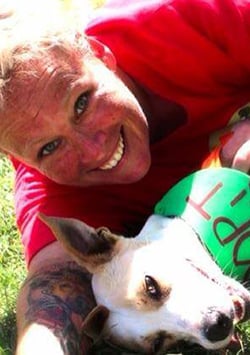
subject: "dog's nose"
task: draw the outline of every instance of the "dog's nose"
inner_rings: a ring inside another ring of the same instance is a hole
[[[216,317],[214,313],[212,316],[210,315],[209,319],[206,322],[204,326],[204,334],[207,339],[208,340],[212,342],[222,341],[223,340],[229,336],[231,332],[233,327],[233,323],[232,319],[223,313],[217,312],[213,312],[216,313]],[[212,322],[211,318],[213,318]]]

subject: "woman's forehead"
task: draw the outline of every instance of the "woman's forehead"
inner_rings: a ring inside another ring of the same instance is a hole
[[[35,123],[38,116],[41,111],[46,112],[53,116],[57,112],[59,107],[69,94],[70,88],[73,82],[83,75],[85,70],[76,63],[66,63],[59,59],[52,60],[50,57],[45,61],[26,63],[22,66],[22,70],[17,71],[10,79],[6,92],[5,102],[3,108],[0,113],[0,127],[1,131],[0,138],[0,147],[7,149],[12,148],[14,142],[16,139],[16,144],[22,141],[20,134],[22,132],[23,139],[27,136],[30,126]],[[4,147],[7,143],[8,147]]]
[[[41,100],[43,92],[48,91],[53,95],[59,90],[62,89],[78,77],[84,74],[84,61],[82,57],[73,55],[71,57],[51,55],[51,54],[44,58],[32,59],[23,63],[13,72],[6,89],[6,101],[5,110],[12,109],[25,110],[25,105],[33,98],[37,96],[36,100]]]

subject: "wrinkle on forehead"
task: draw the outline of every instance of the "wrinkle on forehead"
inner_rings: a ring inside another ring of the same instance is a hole
[[[31,125],[35,123],[41,109],[45,107],[49,114],[54,115],[58,109],[59,102],[67,97],[70,90],[71,84],[76,78],[82,75],[83,67],[81,59],[74,56],[73,60],[62,58],[57,59],[53,56],[49,56],[40,61],[36,60],[32,60],[19,67],[13,74],[9,82],[7,83],[4,109],[0,113],[0,147],[12,153],[19,150],[15,141],[25,143],[25,134],[32,135],[31,129]]]
[[[62,55],[56,56],[57,53],[53,53],[43,58],[31,60],[18,66],[13,73],[6,87],[6,101],[7,105],[5,107],[6,110],[13,109],[14,111],[19,110],[26,112],[27,104],[35,95],[37,101],[41,100],[42,93],[45,92],[52,82],[53,86],[52,93],[56,95],[59,89],[69,85],[73,81],[75,77],[81,75],[83,71],[83,64],[82,57],[68,54],[68,56]]]
[[[67,88],[77,75],[79,75],[82,71],[82,61],[70,58],[60,58],[56,58],[53,56],[49,56],[41,60],[34,60],[30,61],[17,70],[10,80],[8,89],[7,90],[7,96],[6,101],[8,105],[7,109],[13,109],[14,111],[25,112],[27,113],[27,106],[30,111],[31,107],[38,106],[39,109],[47,96],[47,91],[49,87],[50,96],[55,97],[61,96],[60,93]],[[36,112],[29,113],[34,117],[38,114]]]

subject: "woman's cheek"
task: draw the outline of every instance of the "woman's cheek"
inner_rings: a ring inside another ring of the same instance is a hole
[[[54,181],[58,183],[65,184],[69,184],[73,182],[76,178],[79,173],[78,169],[79,165],[76,156],[72,155],[70,158],[69,154],[66,154],[61,156],[56,159],[52,158],[54,159],[46,158],[50,160],[50,161],[45,162],[42,168],[42,172],[49,178]]]

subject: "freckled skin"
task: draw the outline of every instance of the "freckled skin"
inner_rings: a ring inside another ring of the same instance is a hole
[[[128,88],[101,60],[93,57],[85,60],[84,64],[81,56],[74,56],[70,62],[66,56],[57,56],[51,53],[43,61],[26,63],[23,67],[33,65],[36,75],[25,75],[15,78],[15,86],[10,82],[8,101],[11,103],[0,117],[3,124],[0,139],[2,149],[28,164],[36,168],[54,181],[66,184],[87,186],[104,184],[125,183],[133,182],[143,177],[148,170],[150,163],[148,128],[146,118],[136,98]],[[110,160],[116,150],[122,133],[125,147],[123,158],[115,168],[106,171],[98,169]],[[51,154],[39,160],[38,155],[40,148],[56,139],[60,139],[60,147]],[[74,110],[75,104],[80,95],[87,92],[89,96],[85,111],[78,118]]]

